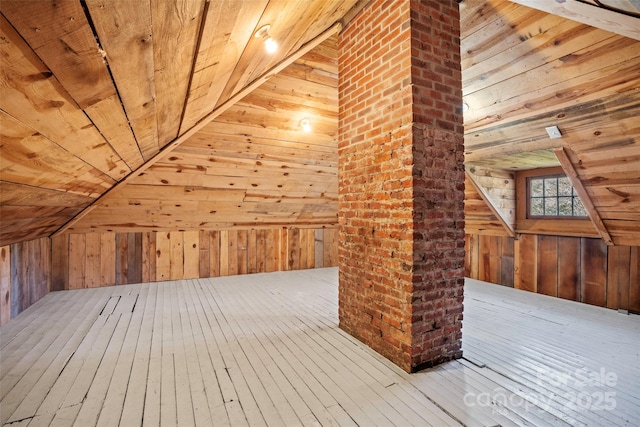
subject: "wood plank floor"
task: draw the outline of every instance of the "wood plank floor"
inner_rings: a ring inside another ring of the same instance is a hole
[[[0,329],[0,424],[15,426],[291,426],[306,425],[373,426],[515,426],[640,426],[640,317],[469,280],[465,287],[464,358],[417,374],[408,375],[337,328],[337,268],[321,269],[90,289],[51,293]]]

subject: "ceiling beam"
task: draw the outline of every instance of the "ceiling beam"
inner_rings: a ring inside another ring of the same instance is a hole
[[[591,26],[637,40],[640,40],[640,19],[602,8],[575,0],[556,1],[548,0],[509,0],[515,3],[559,16]]]
[[[249,94],[304,55],[312,50],[332,36],[340,32],[343,27],[342,22],[338,22],[304,45],[297,51],[287,57],[261,75],[238,92],[225,102],[204,117],[193,126],[168,144],[159,152],[134,171],[117,183],[64,225],[50,235],[51,239],[65,232],[120,189],[179,146],[194,135],[212,121]]]
[[[570,181],[578,195],[588,215],[604,242],[610,246],[615,245],[607,229],[600,216],[577,173],[569,156],[567,148],[559,148],[554,150],[554,152],[565,174]]]
[[[469,180],[482,199],[487,205],[492,212],[497,218],[500,223],[510,237],[516,238],[516,234],[514,229],[506,220],[502,213],[494,204],[485,188],[478,182],[473,174],[468,171],[465,171],[465,175]]]
[[[351,21],[371,0],[358,0],[354,6],[346,13],[340,21],[343,26],[343,31],[348,26]]]

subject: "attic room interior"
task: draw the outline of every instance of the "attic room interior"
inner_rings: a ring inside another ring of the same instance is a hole
[[[619,426],[640,425],[640,59],[640,4],[634,0],[138,0],[4,0],[0,1],[0,422],[2,426],[214,425]]]

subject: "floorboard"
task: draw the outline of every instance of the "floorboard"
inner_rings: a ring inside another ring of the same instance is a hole
[[[407,374],[337,327],[337,268],[322,269],[164,282],[51,293],[0,329],[0,426],[10,426],[310,426],[640,426],[640,317],[467,279],[465,287],[464,358],[415,374]]]

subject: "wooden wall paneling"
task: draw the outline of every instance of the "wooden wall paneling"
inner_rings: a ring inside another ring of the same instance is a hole
[[[6,324],[11,318],[11,245],[7,245],[0,247],[0,326]]]
[[[127,279],[127,283],[131,284],[136,283],[141,283],[142,279],[142,259],[143,255],[142,248],[142,232],[136,232],[134,233],[128,233],[128,253],[127,260],[128,266]]]
[[[150,260],[154,258],[151,254],[150,243],[150,239],[151,233],[147,232],[142,232],[141,235],[142,242],[141,249],[141,253],[142,259],[140,260],[141,266],[141,279],[142,283],[148,283],[153,281],[150,277]]]
[[[10,251],[11,255],[10,259],[11,267],[10,275],[11,281],[10,301],[11,313],[10,317],[13,318],[19,314],[22,310],[21,307],[23,303],[22,298],[23,298],[22,293],[21,284],[26,282],[22,276],[23,272],[22,266],[20,265],[21,257],[21,243],[12,244]]]
[[[257,247],[256,252],[257,264],[256,266],[257,272],[267,272],[267,250],[266,252],[267,244],[267,237],[268,235],[265,229],[257,229],[256,242]]]
[[[39,241],[47,248],[43,250],[43,257],[45,261],[45,270],[43,270],[43,274],[47,273],[46,274],[46,293],[50,293],[51,289],[51,240],[50,238],[43,238]]]
[[[278,236],[279,230],[275,229],[270,229],[265,231],[265,260],[266,272],[272,272],[278,270],[277,253],[279,253]]]
[[[484,235],[478,235],[479,245],[478,275],[478,280],[488,281],[490,267],[489,262],[490,258],[489,237]]]
[[[221,239],[222,231],[210,231],[210,245],[209,249],[210,253],[210,277],[214,277],[223,276],[221,268],[222,263],[221,252],[222,243]]]
[[[284,228],[279,230],[279,238],[278,271],[287,271],[289,264],[289,228]]]
[[[38,275],[40,283],[40,292],[38,295],[38,299],[40,299],[51,291],[51,239],[45,237],[38,240],[40,247],[40,270]]]
[[[85,234],[69,234],[69,264],[68,289],[79,289],[84,287],[85,279],[85,260],[86,256],[85,241]]]
[[[629,304],[630,278],[631,250],[630,246],[609,246],[607,253],[607,278],[606,307],[613,309],[619,309],[628,310]]]
[[[298,229],[299,239],[298,237],[299,250],[299,254],[298,269],[305,269],[309,268],[307,263],[308,259],[308,254],[309,250],[308,246],[309,242],[307,233],[307,229]]]
[[[303,229],[307,236],[307,255],[306,268],[315,268],[315,229]]]
[[[171,233],[165,232],[158,232],[156,235],[156,251],[155,255],[156,259],[156,281],[163,281],[170,280],[171,276]]]
[[[68,289],[69,283],[69,272],[70,268],[69,259],[70,252],[69,251],[70,234],[62,234],[51,239],[51,261],[52,265],[51,270],[51,291],[58,291]]]
[[[515,257],[514,280],[514,287],[520,289],[532,292],[537,292],[537,275],[538,235],[526,235],[522,234],[518,241],[518,253]]]
[[[200,251],[200,239],[198,231],[184,231],[184,279],[198,278],[200,273],[199,271]]]
[[[228,230],[228,256],[227,260],[228,266],[228,275],[238,275],[238,230]]]
[[[286,270],[287,260],[287,229],[280,228],[280,229],[275,230],[274,235],[275,241],[274,245],[275,249],[274,266],[274,271],[279,271]]]
[[[298,229],[287,228],[282,230],[282,236],[280,252],[282,257],[281,259],[280,268],[285,271],[294,270],[300,268],[300,233]]]
[[[92,288],[102,286],[102,281],[101,244],[101,234],[97,233],[87,233],[85,237],[86,256],[85,277],[85,287]]]
[[[156,265],[157,261],[156,250],[156,244],[158,233],[154,232],[150,233],[146,233],[149,235],[149,250],[148,254],[149,264],[149,280],[153,282],[158,280],[157,277],[157,272]]]
[[[501,261],[501,236],[483,235],[479,235],[479,258],[478,279],[481,280],[493,283],[500,283]]]
[[[219,252],[219,276],[226,276],[230,275],[229,262],[230,257],[229,246],[229,231],[227,230],[220,231]]]
[[[183,232],[175,231],[170,233],[170,280],[178,280],[184,278],[184,236]]]
[[[37,245],[38,240],[34,240],[23,242],[23,248],[24,266],[26,269],[26,283],[23,284],[23,289],[28,295],[27,302],[28,300],[28,305],[22,308],[23,310],[38,300],[37,296],[38,292],[37,274],[40,267],[39,249]]]
[[[111,286],[116,284],[116,237],[115,233],[100,233],[100,286]]]
[[[575,301],[579,301],[580,297],[580,238],[570,237],[558,237],[558,297]]]
[[[629,302],[629,311],[640,315],[640,247],[638,246],[631,247],[630,260],[630,279]]]
[[[237,263],[237,274],[246,274],[248,271],[248,230],[237,230],[237,253],[236,257]]]
[[[209,231],[201,230],[199,233],[199,262],[198,277],[203,278],[211,277],[210,275],[211,271],[210,256],[210,248],[211,234]]]
[[[257,230],[253,229],[248,230],[247,243],[247,252],[248,256],[247,263],[247,272],[250,274],[258,272],[257,267]]]
[[[558,236],[538,235],[537,291],[539,293],[552,296],[557,296],[558,292]]]
[[[324,267],[324,240],[323,242],[324,236],[324,229],[314,229],[314,268],[320,268]]]
[[[116,233],[115,237],[116,247],[116,270],[115,268],[116,285],[127,284],[128,270],[128,248],[129,242],[128,237],[128,233]]]
[[[42,238],[38,240],[39,249],[40,269],[37,276],[39,283],[39,292],[37,296],[38,300],[47,294],[50,290],[51,255],[51,246],[49,238]],[[33,299],[31,303],[35,302]]]
[[[581,302],[604,307],[607,299],[606,295],[607,265],[607,246],[601,239],[581,238],[581,275]]]
[[[502,243],[502,236],[487,236],[489,241],[489,269],[488,273],[489,281],[496,284],[501,284],[501,277]]]
[[[323,241],[324,245],[323,250],[324,254],[324,259],[323,263],[325,267],[333,267],[338,265],[338,242],[339,232],[338,228],[324,228],[324,237]]]
[[[499,284],[510,287],[514,287],[514,238],[503,236],[501,237],[497,237],[501,239],[501,246],[502,250],[500,262],[500,279]]]
[[[17,293],[19,296],[19,308],[21,312],[31,305],[30,295],[31,296],[29,287],[30,283],[30,276],[31,264],[29,258],[29,247],[30,241],[21,242],[18,246],[18,249],[11,252],[16,254],[16,265],[19,270],[18,277],[18,283],[15,285],[20,289]]]
[[[33,304],[46,294],[47,290],[46,288],[47,280],[45,275],[44,277],[42,273],[46,268],[46,248],[42,247],[41,242],[45,239],[38,239],[27,242],[27,259],[29,264],[28,271],[28,279],[29,305]]]

